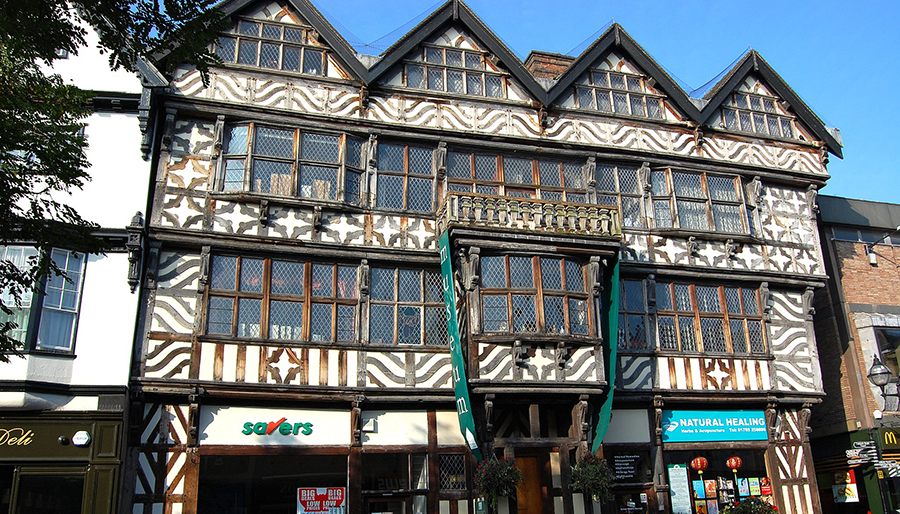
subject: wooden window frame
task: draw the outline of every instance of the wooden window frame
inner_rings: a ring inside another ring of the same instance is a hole
[[[407,268],[372,266],[369,273],[373,276],[376,270],[389,270],[393,272],[393,300],[383,300],[374,298],[373,290],[373,281],[370,275],[369,316],[369,332],[367,338],[369,344],[377,345],[424,346],[429,347],[444,346],[448,345],[446,320],[443,314],[445,308],[442,295],[437,300],[429,301],[426,294],[428,286],[429,274],[437,277],[440,285],[440,271],[435,269]],[[372,342],[372,327],[374,319],[371,309],[376,306],[390,306],[393,314],[393,340],[387,343],[379,342]],[[420,307],[420,325],[418,342],[401,342],[399,331],[399,311],[400,307]],[[400,300],[400,271],[406,271],[419,272],[419,285],[420,301]],[[442,329],[445,336],[441,342],[435,343],[427,342],[429,329]],[[429,309],[435,309],[439,312],[438,323],[443,322],[443,326],[434,327],[428,325],[429,318],[427,314]]]
[[[574,96],[577,108],[594,112],[600,112],[617,115],[625,115],[643,119],[660,120],[665,120],[665,96],[647,92],[647,77],[643,75],[598,69],[590,69],[586,75],[586,82],[576,85]],[[624,95],[627,112],[616,111],[615,95]],[[622,77],[625,86],[621,88],[612,86],[612,76]],[[654,101],[658,102],[658,110],[659,116],[650,116],[650,103]],[[640,100],[643,113],[634,114],[634,100]],[[606,95],[608,102],[609,110],[601,108],[600,95]],[[592,100],[592,105],[582,105],[582,96],[586,92]],[[637,81],[639,85],[639,90],[630,89],[628,85],[632,81]],[[602,83],[601,77],[606,77],[606,82]]]
[[[769,349],[767,344],[763,312],[758,289],[728,285],[716,285],[673,282],[656,282],[657,311],[657,340],[656,347],[661,351],[670,351],[684,353],[695,353],[711,355],[728,355],[758,357],[769,356]],[[722,320],[724,351],[711,351],[706,348],[713,343],[704,341],[702,323],[702,319],[717,319]],[[696,287],[712,288],[716,290],[720,312],[701,311]],[[677,348],[662,348],[662,328],[658,320],[663,317],[673,318],[675,339]],[[685,349],[681,331],[681,319],[691,319],[693,324],[693,335],[696,349]],[[675,286],[688,287],[691,302],[690,310],[679,308],[675,292]],[[735,340],[732,330],[732,322],[740,322],[744,328],[744,351],[735,351],[734,344]],[[740,312],[732,312],[728,307],[726,296],[726,289],[736,289],[740,305]],[[753,349],[750,339],[750,323],[758,323],[761,349]],[[747,293],[751,294],[755,304],[755,314],[748,313],[747,304]],[[662,291],[668,291],[668,300],[664,302],[661,297]],[[659,308],[670,301],[672,309]]]
[[[358,319],[359,289],[358,266],[338,263],[324,263],[312,261],[303,261],[239,255],[219,254],[211,256],[210,273],[205,301],[204,333],[210,336],[295,342],[358,343],[359,324]],[[302,303],[301,339],[271,338],[269,332],[271,305],[273,301],[280,301]],[[299,294],[272,293],[272,264],[276,261],[303,265],[303,292]],[[245,336],[238,335],[239,313],[240,299],[260,300],[259,337]],[[210,316],[210,306],[214,298],[232,299],[231,330],[229,334],[209,332]],[[311,313],[313,304],[322,305],[331,305],[331,340],[312,340]],[[214,262],[216,258],[236,259],[234,289],[214,289]],[[263,262],[261,290],[257,292],[241,290],[241,275],[243,263],[245,259],[259,260]],[[313,294],[313,266],[330,266],[332,270],[332,296],[318,296]],[[356,274],[356,282],[352,297],[343,297],[338,294],[339,268],[351,268]],[[340,339],[338,327],[339,313],[342,306],[353,307],[353,327],[354,334],[352,338]]]
[[[596,179],[597,203],[605,206],[607,198],[614,198],[612,205],[618,209],[621,214],[623,227],[636,228],[645,228],[647,224],[647,216],[644,211],[643,192],[643,186],[638,168],[631,166],[626,166],[604,163],[597,163],[596,168]],[[637,192],[623,192],[621,186],[622,170],[634,171]],[[637,205],[638,215],[636,220],[628,221],[632,218],[626,218],[625,202],[632,202]],[[603,170],[611,170],[614,184],[612,189],[607,188],[603,185],[606,181],[602,179]]]
[[[506,299],[506,330],[490,330],[483,328],[484,334],[521,334],[560,335],[578,337],[589,337],[596,333],[590,313],[592,308],[592,298],[587,284],[583,283],[582,292],[567,290],[566,262],[575,262],[580,268],[583,281],[587,274],[586,264],[563,257],[524,256],[504,254],[485,256],[481,258],[482,271],[480,293],[483,325],[486,320],[484,303],[485,297],[501,297]],[[516,330],[515,309],[513,301],[514,296],[530,296],[534,298],[535,306],[535,330]],[[529,260],[531,265],[532,288],[512,287],[510,262],[511,258],[524,258]],[[564,320],[564,329],[559,332],[549,331],[544,301],[546,297],[563,298]],[[544,287],[541,266],[541,259],[561,260],[561,282],[563,289],[557,290]],[[484,268],[486,259],[503,259],[503,267],[505,287],[499,288],[484,286]],[[575,333],[572,329],[572,313],[570,307],[570,300],[577,300],[585,302],[586,333]]]
[[[316,30],[311,26],[245,18],[241,18],[232,28],[230,32],[221,33],[219,41],[212,45],[213,52],[220,55],[225,53],[221,44],[221,39],[229,39],[234,42],[233,59],[224,61],[230,65],[281,72],[300,74],[310,76],[328,76],[329,53],[326,48],[309,44],[310,34]],[[278,45],[278,64],[274,67],[261,65],[262,53],[262,44]],[[242,42],[256,44],[256,56],[253,64],[240,62],[240,48]],[[299,50],[298,70],[284,69],[284,51],[286,47]],[[318,73],[311,73],[306,71],[306,52],[313,52],[321,54],[320,68]],[[303,32],[301,43],[284,38],[287,29],[293,29]],[[277,39],[264,36],[264,26],[277,27],[282,35]],[[259,28],[256,35],[242,33],[244,24],[258,24]]]
[[[731,94],[727,105],[723,106],[720,111],[721,126],[727,130],[751,134],[755,136],[774,137],[781,139],[798,140],[799,135],[795,122],[795,117],[778,112],[777,107],[780,99],[772,96],[738,91]],[[740,114],[746,114],[749,126],[745,128]],[[759,99],[760,109],[753,108],[753,99]],[[777,133],[772,132],[772,123],[773,119],[777,128]],[[767,102],[773,106],[771,111],[765,109]],[[757,126],[760,115],[762,119],[762,128]],[[789,128],[791,133],[786,135],[785,125]],[[739,101],[738,97],[746,97],[744,102]],[[728,114],[732,113],[731,119]]]
[[[401,143],[385,142],[379,142],[376,160],[378,162],[375,183],[375,206],[380,209],[409,211],[419,213],[433,213],[435,209],[435,200],[436,196],[435,185],[435,167],[434,163],[435,153],[435,148],[430,148],[425,146],[411,145]],[[399,209],[381,204],[381,177],[399,177],[403,180],[402,205]],[[430,207],[426,210],[410,208],[412,191],[410,187],[411,180],[429,180],[431,187],[431,196]],[[381,169],[381,162],[380,153],[384,147],[398,147],[403,149],[403,171]],[[414,149],[426,150],[431,153],[431,166],[428,174],[414,173],[410,168],[410,152]]]
[[[313,131],[291,127],[282,127],[254,122],[226,124],[222,136],[223,148],[216,190],[224,192],[250,192],[258,194],[304,198],[308,199],[355,204],[360,204],[363,194],[366,160],[365,156],[366,144],[365,140],[345,133],[339,134]],[[290,187],[286,194],[278,192],[253,190],[253,165],[259,161],[263,161],[289,164],[291,168]],[[302,166],[312,166],[334,170],[336,187],[333,198],[324,198],[313,195],[302,195]],[[257,133],[260,128],[293,132],[292,157],[262,155],[256,148]],[[338,137],[338,162],[322,162],[303,158],[301,145],[304,134],[333,137]],[[247,140],[242,152],[229,153],[233,129],[247,128]],[[226,188],[230,163],[241,163],[242,183],[241,188]],[[359,144],[361,154],[358,163],[350,164],[348,152],[351,147],[350,140]],[[347,183],[351,174],[358,177],[356,197],[347,195]]]
[[[547,201],[577,203],[588,203],[588,181],[585,176],[584,165],[567,160],[558,159],[520,157],[461,150],[448,151],[447,192],[463,192],[515,198],[527,198]],[[508,182],[503,159],[520,159],[529,161],[531,168],[531,183]],[[541,163],[550,165],[557,164],[561,186],[541,184]],[[493,180],[477,179],[477,161],[479,157],[494,160],[495,164]],[[453,176],[450,162],[456,156],[468,156],[468,177]],[[567,185],[566,166],[577,167],[580,171],[580,188]],[[562,199],[543,197],[559,195]]]
[[[741,177],[710,173],[667,168],[663,170],[655,170],[651,172],[651,180],[654,184],[651,188],[651,199],[653,211],[652,227],[657,228],[677,228],[682,230],[702,232],[715,232],[739,235],[748,235],[752,233],[749,214],[747,208]],[[696,228],[684,227],[680,215],[680,207],[684,208],[688,203],[702,205],[705,213],[706,228]],[[675,175],[686,175],[698,176],[701,185],[702,197],[679,195],[675,189]],[[735,200],[715,200],[710,192],[708,183],[710,177],[720,178],[731,181],[734,186]],[[735,208],[740,219],[741,228],[739,232],[727,231],[722,228],[717,227],[717,221],[725,222],[726,217],[716,215],[716,207],[731,207]],[[668,204],[668,210],[671,226],[662,226],[656,221],[662,217],[658,215],[660,204]],[[665,190],[659,190],[656,186],[661,184],[660,177],[664,177]]]
[[[417,57],[422,60],[405,60],[403,68],[403,83],[408,88],[427,91],[438,91],[450,94],[460,94],[485,98],[506,99],[508,95],[508,84],[507,74],[487,69],[488,54],[482,51],[435,45],[422,45]],[[462,79],[463,92],[450,91],[448,85],[448,71],[460,72]],[[495,77],[500,79],[500,94],[495,96],[487,94],[487,77]],[[419,86],[410,84],[410,69],[414,67],[421,68],[423,85]],[[447,65],[447,51],[460,52],[462,66]],[[469,75],[480,75],[480,92],[469,92]],[[429,72],[439,72],[442,79],[442,84],[440,88],[430,87]],[[479,59],[479,68],[466,66],[467,56],[477,55]],[[428,60],[429,51],[441,51],[441,63],[433,62]]]

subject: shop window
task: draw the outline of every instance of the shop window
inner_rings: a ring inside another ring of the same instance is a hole
[[[346,512],[348,460],[347,455],[243,455],[205,455],[200,458],[199,483],[197,505],[197,514],[258,514],[274,512],[297,512],[299,488],[339,488],[343,490],[344,510]]]
[[[447,326],[444,311],[442,281],[440,272],[431,270],[386,268],[373,267],[371,271],[369,319],[369,342],[380,344],[414,344],[447,345]]]
[[[584,265],[570,260],[557,258],[510,256],[486,256],[481,259],[481,287],[484,331],[488,333],[538,333],[588,335],[590,331],[589,316],[589,297],[586,290]]]
[[[35,290],[44,292],[36,294],[32,291],[25,291],[21,297],[21,304],[17,307],[11,293],[5,289],[2,294],[2,302],[13,311],[9,314],[0,312],[0,323],[12,322],[17,326],[9,332],[10,337],[23,343],[27,348],[62,353],[72,353],[74,349],[75,337],[82,293],[86,256],[69,250],[53,249],[50,253],[50,257],[55,265],[65,273],[65,277],[51,272],[50,277],[40,278]],[[39,252],[32,247],[14,246],[0,246],[0,261],[8,261],[20,269],[29,268],[39,256]]]
[[[659,349],[687,352],[722,353],[765,355],[767,351],[765,341],[758,290],[731,286],[716,286],[660,282],[656,284],[657,328]]]
[[[461,454],[440,454],[439,459],[440,485],[441,491],[466,491],[466,476],[465,455]]]
[[[765,450],[737,450],[699,449],[688,451],[664,451],[663,456],[669,476],[670,495],[678,501],[673,507],[687,507],[683,502],[692,501],[691,512],[721,512],[726,505],[754,496],[775,505],[774,492],[765,462]],[[701,476],[690,468],[691,461],[698,457],[703,457],[708,461],[708,466]],[[732,457],[738,457],[742,463],[736,473],[726,466],[727,461]]]
[[[364,160],[362,156],[363,144],[361,140],[345,135],[327,134],[265,126],[253,123],[246,125],[229,125],[226,129],[227,138],[224,147],[223,171],[220,186],[221,191],[248,191],[283,196],[294,196],[324,200],[341,200],[351,203],[358,203],[360,199],[360,185]]]
[[[216,54],[226,63],[319,76],[327,75],[328,57],[327,52],[320,46],[313,46],[313,28],[306,26],[245,19],[240,21],[229,33],[220,36],[214,50]]]
[[[595,110],[602,112],[621,114],[644,118],[663,119],[664,102],[663,98],[648,91],[645,84],[646,80],[644,76],[593,69],[576,88],[577,106],[582,109]]]
[[[351,342],[357,340],[356,315],[358,299],[356,266],[231,256],[213,256],[210,274],[207,320],[207,334],[293,341]]]
[[[423,514],[427,512],[427,496],[429,488],[428,465],[428,458],[425,454],[364,453],[361,460],[362,486],[365,505],[365,512],[374,514],[384,512]]]
[[[68,475],[60,473],[35,473],[28,471],[23,471],[19,473],[16,497],[16,512],[32,514],[78,514],[82,512],[84,485],[84,474],[74,474]]]
[[[377,152],[378,173],[376,197],[376,206],[380,208],[421,212],[430,212],[434,211],[433,202],[433,149],[380,143]]]
[[[583,203],[587,201],[583,168],[581,164],[548,159],[531,159],[519,157],[461,152],[448,152],[448,189],[453,192],[466,192],[497,196]]]
[[[645,222],[642,206],[642,188],[638,179],[638,168],[624,166],[596,165],[596,172],[597,204],[618,207],[624,227],[645,227]]]
[[[505,76],[488,68],[486,64],[487,56],[484,52],[437,46],[423,46],[405,66],[406,87],[474,96],[497,98],[505,98]]]

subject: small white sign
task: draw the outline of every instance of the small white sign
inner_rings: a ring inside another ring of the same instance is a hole
[[[78,431],[71,437],[72,443],[76,446],[82,447],[89,445],[91,441],[91,437],[88,431]]]

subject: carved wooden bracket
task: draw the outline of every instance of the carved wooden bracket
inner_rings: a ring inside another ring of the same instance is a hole
[[[817,204],[817,195],[818,193],[816,185],[810,185],[807,189],[807,194],[806,199],[810,217],[811,221],[817,219],[817,215],[819,211],[819,207]]]
[[[362,110],[367,110],[369,106],[369,89],[365,86],[361,86],[359,92],[360,105]]]
[[[802,298],[803,312],[805,313],[805,317],[807,321],[812,321],[816,311],[813,305],[814,303],[814,289],[810,287],[804,291]]]
[[[261,226],[265,226],[268,221],[269,217],[269,200],[261,200],[259,206],[258,221]]]
[[[210,258],[211,246],[204,246],[201,250],[199,275],[198,284],[198,291],[202,293],[205,289],[209,279],[210,273]]]
[[[690,236],[687,241],[687,248],[690,255],[694,256],[698,255],[699,248],[699,244],[697,241],[695,236]]]
[[[760,293],[761,300],[763,308],[763,316],[765,321],[770,321],[771,311],[773,307],[774,301],[771,297],[771,295],[768,282],[762,282],[759,289]]]
[[[726,258],[735,258],[737,254],[741,252],[742,245],[741,243],[737,243],[732,239],[727,239],[724,247]]]
[[[157,269],[159,262],[160,242],[155,242],[150,245],[148,256],[146,271],[146,286],[150,289],[155,289],[157,285],[157,275],[158,271]]]
[[[643,191],[643,195],[645,198],[649,196],[652,189],[651,170],[648,162],[643,162],[641,166],[638,170],[638,175],[639,184]]]
[[[351,446],[359,447],[362,444],[361,440],[362,428],[361,405],[366,399],[364,395],[357,395],[352,403],[351,416],[351,421],[352,441]]]
[[[316,234],[321,230],[322,224],[322,206],[315,206],[313,213],[313,229]]]
[[[520,367],[525,366],[525,361],[527,356],[521,340],[515,340],[513,347],[513,360],[515,365]]]
[[[760,176],[755,176],[752,180],[747,186],[746,190],[747,194],[747,204],[754,208],[757,208],[761,197],[762,191],[762,185]]]
[[[125,245],[127,251],[128,269],[127,282],[130,288],[131,293],[134,293],[140,279],[140,264],[143,252],[144,240],[144,234],[143,229],[144,221],[141,212],[137,212],[132,219],[130,224],[126,227],[127,237],[127,241]]]
[[[493,402],[495,396],[492,394],[487,394],[484,401],[485,425],[486,432],[485,437],[486,440],[493,440],[494,423]]]
[[[188,397],[189,405],[188,434],[187,441],[188,447],[195,447],[199,445],[200,419],[200,405],[201,399],[205,392],[203,388],[197,387],[192,390]]]
[[[368,299],[370,290],[370,282],[371,280],[369,264],[367,259],[362,259],[360,266],[360,299],[364,301]]]
[[[564,368],[569,359],[569,352],[564,342],[558,342],[556,349],[556,365],[560,368]]]

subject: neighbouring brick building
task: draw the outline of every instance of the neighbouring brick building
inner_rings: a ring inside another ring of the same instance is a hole
[[[814,454],[824,512],[828,514],[882,513],[886,505],[891,513],[898,509],[899,483],[888,469],[882,472],[882,480],[872,464],[849,465],[845,451],[853,449],[853,443],[874,439],[878,444],[884,460],[900,460],[900,447],[897,443],[900,424],[896,383],[888,383],[884,394],[866,378],[876,356],[896,375],[898,371],[898,348],[900,344],[900,232],[900,205],[826,196],[818,198],[820,211],[819,220],[824,259],[829,278],[827,288],[817,291],[815,305],[816,333],[826,395],[822,403],[813,408],[811,420]],[[841,493],[848,478],[856,483],[858,501]]]

